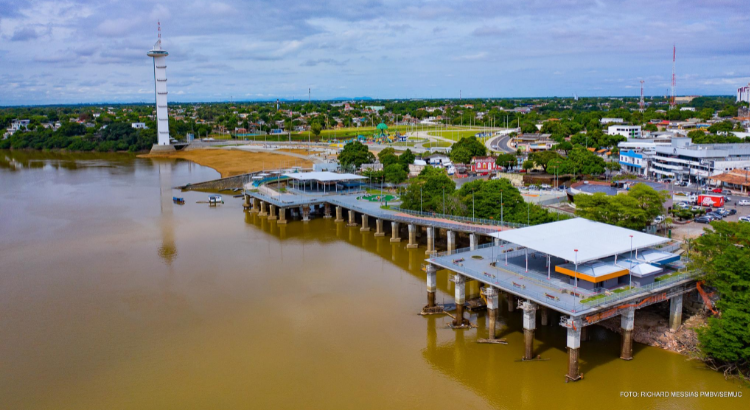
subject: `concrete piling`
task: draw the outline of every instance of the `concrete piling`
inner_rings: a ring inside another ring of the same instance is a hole
[[[568,369],[566,376],[566,381],[579,381],[582,377],[579,367],[579,354],[581,330],[580,322],[576,323],[574,322],[572,327],[567,328],[567,345],[569,358]]]
[[[427,256],[431,255],[435,253],[434,244],[434,230],[435,228],[428,226],[427,229],[427,249],[425,253]]]
[[[269,204],[269,212],[268,219],[269,221],[278,219],[277,218],[276,213],[276,206],[272,204]]]
[[[340,206],[336,206],[336,217],[335,222],[343,222],[342,207]]]
[[[681,293],[680,295],[674,296],[670,298],[669,323],[671,331],[677,331],[681,325],[682,321],[683,300],[683,296]]]
[[[408,224],[408,237],[409,243],[407,244],[407,248],[417,248],[418,244],[416,240],[417,229],[416,225],[412,224]]]
[[[303,217],[302,221],[304,222],[308,222],[309,220],[310,206],[308,205],[303,205],[302,208],[302,213]]]
[[[362,214],[362,226],[360,229],[361,232],[368,232],[370,231],[369,224],[369,219],[368,215],[364,214]]]
[[[499,304],[499,293],[497,289],[491,286],[483,288],[483,292],[486,297],[487,301],[487,314],[489,322],[489,339],[495,339],[497,332],[497,319]]]
[[[259,216],[261,217],[265,217],[269,214],[268,213],[266,210],[267,203],[263,201],[260,201],[260,211]]]
[[[621,325],[622,333],[620,358],[624,360],[632,360],[633,356],[633,339],[634,319],[635,307],[630,307],[623,310],[621,314]]]
[[[509,312],[513,312],[515,309],[514,303],[514,299],[515,299],[513,295],[509,293],[506,293],[507,305],[508,310]]]
[[[383,229],[383,220],[381,219],[376,219],[376,231],[374,235],[376,237],[381,237],[385,236],[385,233]]]
[[[478,245],[478,242],[479,238],[477,234],[473,233],[472,232],[469,236],[470,245],[470,249],[473,250],[477,249]]]
[[[324,206],[324,218],[327,219],[328,219],[332,218],[331,211],[331,206],[329,203],[325,203]]]
[[[456,314],[454,319],[452,323],[454,327],[462,327],[469,326],[470,322],[466,319],[464,319],[463,315],[465,300],[465,284],[466,280],[464,276],[459,274],[455,274],[454,278],[455,288],[455,294]]]
[[[399,231],[399,223],[397,222],[393,222],[392,220],[391,224],[392,230],[392,236],[390,240],[393,243],[400,242]]]
[[[541,320],[541,325],[543,326],[547,326],[548,324],[548,308],[543,306],[541,308],[540,306]]]
[[[434,265],[428,264],[426,268],[427,276],[427,308],[431,308],[435,307],[436,291],[437,285],[436,280],[436,275],[437,269]]]
[[[534,358],[533,353],[533,346],[534,334],[536,326],[536,314],[537,306],[534,302],[527,300],[522,303],[520,307],[523,311],[523,318],[524,340],[525,347],[523,360],[530,360]]]
[[[281,225],[286,224],[287,224],[286,215],[286,208],[279,208],[279,212],[277,224]]]
[[[456,250],[456,235],[454,231],[449,230],[446,232],[447,242],[447,248],[448,252],[451,252]]]
[[[252,201],[252,207],[251,212],[258,213],[260,208],[260,203],[259,199],[255,198],[253,198]]]

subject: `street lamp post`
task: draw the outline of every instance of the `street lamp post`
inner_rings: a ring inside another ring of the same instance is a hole
[[[578,265],[577,260],[577,255],[578,249],[574,249],[575,255],[575,273],[574,271],[575,277],[575,287],[577,290],[577,279],[578,273],[577,269]]]
[[[423,201],[422,186],[420,186],[420,212],[423,212]]]
[[[629,278],[629,289],[632,288],[632,272],[633,262],[632,258],[633,250],[633,235],[630,235],[631,243],[630,261]]]
[[[504,225],[503,210],[503,192],[504,191],[500,190],[501,196],[501,225]]]

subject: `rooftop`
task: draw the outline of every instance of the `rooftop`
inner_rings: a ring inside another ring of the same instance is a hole
[[[365,177],[353,174],[343,173],[336,173],[324,171],[318,172],[294,173],[287,173],[283,175],[289,178],[301,181],[314,181],[323,182],[346,181],[368,179]]]
[[[583,263],[594,260],[605,258],[635,249],[644,248],[666,243],[669,239],[581,218],[576,218],[567,220],[500,232],[492,233],[491,236],[509,242],[572,262]]]

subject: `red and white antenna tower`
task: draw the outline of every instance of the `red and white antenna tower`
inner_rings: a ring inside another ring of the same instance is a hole
[[[675,93],[676,85],[675,67],[676,53],[676,46],[673,45],[673,62],[672,81],[671,94],[670,107],[675,109],[676,105]]]
[[[644,80],[640,80],[641,87],[640,92],[640,97],[639,106],[641,111],[644,111],[645,106],[644,97],[644,90],[643,88]]]

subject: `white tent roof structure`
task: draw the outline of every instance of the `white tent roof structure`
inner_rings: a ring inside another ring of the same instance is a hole
[[[289,173],[284,174],[287,178],[303,181],[334,182],[332,181],[345,181],[366,179],[366,177],[353,174],[343,174],[322,171],[322,172]]]
[[[630,251],[632,234],[632,249],[640,249],[668,242],[669,239],[607,224],[596,222],[581,218],[575,218],[567,220],[538,225],[529,227],[492,233],[491,236],[572,262],[576,261],[580,264],[589,261],[600,259]]]

